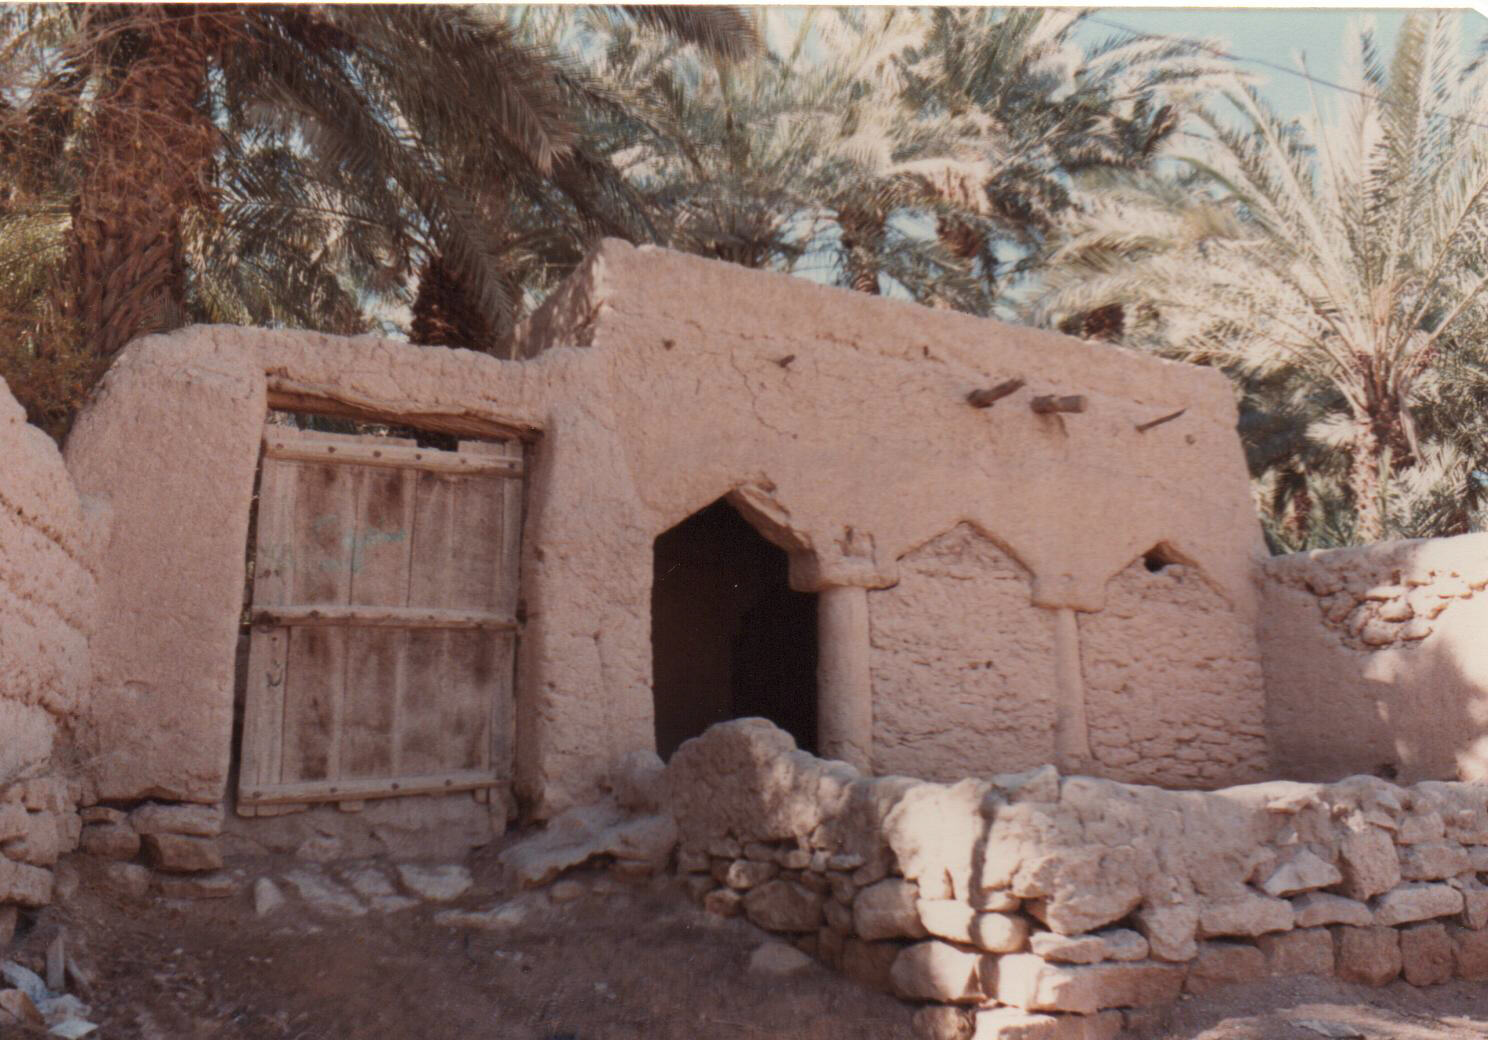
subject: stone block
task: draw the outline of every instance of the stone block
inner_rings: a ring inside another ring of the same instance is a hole
[[[1394,928],[1380,926],[1362,927],[1340,926],[1337,935],[1337,974],[1340,979],[1375,986],[1385,985],[1399,975],[1402,967],[1399,934]]]
[[[1401,881],[1399,860],[1394,842],[1386,831],[1372,826],[1350,834],[1340,844],[1340,864],[1343,877],[1342,894],[1352,899],[1365,900],[1394,888]]]
[[[1288,930],[1293,927],[1294,917],[1291,904],[1287,900],[1253,894],[1219,902],[1206,902],[1201,909],[1198,928],[1199,938],[1212,938],[1238,936],[1252,937],[1267,933]]]
[[[214,838],[162,833],[153,833],[142,836],[142,844],[147,860],[158,870],[177,873],[205,872],[222,869],[223,862],[219,846]]]
[[[1108,960],[1129,961],[1145,959],[1149,953],[1149,943],[1140,933],[1126,929],[1114,929],[1075,937],[1066,937],[1050,932],[1038,932],[1031,936],[1029,945],[1032,953],[1054,963],[1087,964]]]
[[[1337,868],[1306,849],[1302,849],[1291,859],[1275,869],[1261,886],[1268,896],[1284,897],[1331,886],[1342,881],[1342,874]]]
[[[964,949],[938,939],[913,944],[902,949],[893,962],[890,974],[895,994],[903,998],[936,1001],[946,1003],[979,1003],[984,997],[980,969],[984,956],[977,951]]]
[[[703,906],[706,911],[715,915],[725,917],[735,916],[740,912],[743,897],[738,890],[725,887],[712,890],[703,897]]]
[[[1290,932],[1264,935],[1256,940],[1257,946],[1265,956],[1270,974],[1285,977],[1304,975],[1331,976],[1336,968],[1332,933],[1325,928],[1313,928],[1300,928]]]
[[[1400,947],[1403,975],[1410,984],[1420,986],[1440,984],[1451,978],[1455,964],[1455,949],[1444,924],[1434,922],[1403,928],[1400,934]]]
[[[24,907],[40,907],[51,902],[53,891],[53,876],[51,871],[40,867],[0,858],[0,903],[14,903]]]
[[[1394,926],[1458,914],[1463,910],[1464,903],[1462,893],[1447,884],[1437,883],[1405,883],[1381,896],[1374,902],[1375,925]]]
[[[1365,903],[1328,893],[1312,892],[1293,899],[1294,923],[1297,928],[1311,928],[1326,925],[1338,924],[1359,927],[1366,927],[1373,923],[1373,912]]]
[[[1148,941],[1152,957],[1158,960],[1179,963],[1187,962],[1197,955],[1196,933],[1199,921],[1199,910],[1194,904],[1178,904],[1170,906],[1144,908],[1135,915],[1136,927]]]
[[[1458,978],[1475,981],[1488,980],[1488,931],[1468,928],[1457,925],[1447,925],[1448,934],[1453,943],[1454,961],[1454,973]]]
[[[1121,1012],[1110,1011],[1091,1015],[1055,1015],[1032,1013],[1012,1008],[997,1008],[976,1012],[973,1040],[1116,1040],[1122,1028]]]
[[[84,827],[80,839],[81,850],[86,854],[105,859],[126,861],[135,858],[141,847],[141,838],[128,824],[112,823],[93,823]]]
[[[1433,810],[1422,813],[1413,813],[1403,816],[1399,821],[1396,841],[1401,845],[1408,846],[1441,840],[1445,833],[1445,822],[1441,815]]]
[[[954,899],[919,899],[916,906],[919,921],[929,935],[969,944],[971,938],[971,925],[978,911],[965,903]]]
[[[773,878],[778,872],[778,866],[772,861],[741,859],[722,861],[714,865],[712,872],[715,879],[726,886],[741,891],[751,889]]]
[[[151,884],[152,874],[148,867],[141,864],[115,861],[107,863],[103,870],[103,877],[108,888],[117,894],[135,899],[143,898],[148,892]]]
[[[33,866],[52,867],[64,851],[65,837],[60,825],[60,815],[47,811],[33,811],[26,814],[24,831],[22,835],[4,843],[2,852],[7,858]]]
[[[860,938],[866,941],[895,938],[912,939],[922,938],[929,934],[921,921],[917,906],[919,889],[913,882],[896,878],[882,880],[858,891],[852,905],[853,929]]]
[[[824,897],[795,882],[772,880],[749,890],[744,896],[743,907],[746,915],[754,924],[769,931],[790,932],[814,932],[821,926]]]
[[[1185,988],[1193,994],[1207,994],[1226,985],[1254,981],[1266,977],[1268,973],[1267,961],[1261,950],[1252,944],[1235,942],[1204,942],[1199,944],[1198,955],[1190,965]]]
[[[214,838],[222,832],[222,805],[166,805],[160,802],[146,802],[129,815],[129,825],[142,835],[194,835],[198,838]]]
[[[1139,876],[1138,853],[1128,845],[1115,848],[1085,847],[1058,850],[1026,861],[1018,867],[1011,886],[1014,895],[1029,901],[1025,908],[1053,931],[1067,935],[1075,935],[1094,930],[1124,918],[1141,903],[1142,895]]]
[[[1488,888],[1469,875],[1451,880],[1452,886],[1462,893],[1464,903],[1460,921],[1467,928],[1482,929],[1488,922]]]
[[[1176,1000],[1183,986],[1185,971],[1183,967],[1150,961],[1134,962],[1106,962],[1089,965],[1055,965],[1031,954],[1015,954],[1000,958],[996,964],[996,998],[1002,1003],[1028,1011],[1061,1011],[1088,1014],[1105,1009],[1170,1003]]]
[[[238,879],[227,873],[216,872],[200,874],[177,875],[161,874],[154,880],[162,896],[169,899],[198,900],[230,898],[239,891],[240,883]]]
[[[1470,868],[1470,861],[1467,851],[1456,842],[1431,841],[1418,844],[1405,846],[1399,849],[1400,872],[1402,879],[1416,881],[1432,881],[1450,878],[1462,873]]]

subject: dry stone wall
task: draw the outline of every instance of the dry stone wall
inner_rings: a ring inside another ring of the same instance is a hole
[[[1407,781],[1428,778],[1488,779],[1488,640],[1483,640],[1488,611],[1488,534],[1452,538],[1396,542],[1279,557],[1264,564],[1259,574],[1263,607],[1258,624],[1267,695],[1267,722],[1274,768],[1281,775],[1326,779],[1366,771]]]
[[[103,523],[99,512],[87,510],[69,479],[57,448],[42,431],[26,423],[23,411],[0,380],[0,930],[17,906],[37,906],[50,901],[53,884],[51,869],[60,855],[77,846],[79,822],[74,809],[83,794],[81,786],[65,778],[67,727],[89,682],[96,550]]]
[[[1415,985],[1488,977],[1488,786],[1438,781],[1403,787],[1366,775],[1327,785],[1277,781],[1213,791],[1171,791],[1085,777],[1061,777],[1052,767],[952,783],[859,775],[852,767],[807,755],[765,720],[745,719],[719,725],[681,747],[666,768],[665,787],[679,833],[677,864],[691,893],[716,914],[741,915],[860,981],[925,1005],[918,1022],[926,1036],[1069,1039],[1115,1036],[1128,1016],[1233,982],[1318,973],[1376,986],[1400,977]]]

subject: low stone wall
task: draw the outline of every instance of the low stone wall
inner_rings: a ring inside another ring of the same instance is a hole
[[[1133,1009],[1159,1007],[1230,982],[1316,972],[1377,986],[1402,976],[1415,985],[1488,977],[1488,809],[1488,786],[1430,781],[1406,788],[1367,775],[1328,785],[1279,781],[1207,792],[1171,791],[1083,777],[1061,777],[1052,769],[948,783],[860,775],[852,767],[797,751],[788,735],[757,718],[720,724],[680,748],[667,766],[664,785],[679,831],[678,866],[690,891],[715,913],[741,915],[868,985],[926,1004],[918,1023],[926,1036],[1059,1040],[1115,1036]]]
[[[1357,773],[1374,773],[1407,782],[1422,779],[1488,780],[1488,641],[1482,638],[1488,618],[1488,534],[1397,542],[1279,557],[1264,564],[1260,573],[1262,604],[1258,629],[1265,675],[1268,732],[1273,771],[1278,775],[1330,779]]]
[[[86,510],[51,439],[26,422],[23,411],[0,380],[0,935],[14,919],[15,906],[37,906],[50,901],[53,884],[51,869],[61,854],[77,846],[79,822],[74,810],[84,791],[64,776],[74,775],[60,746],[90,678],[89,638],[93,630],[96,546],[104,525],[99,513]]]

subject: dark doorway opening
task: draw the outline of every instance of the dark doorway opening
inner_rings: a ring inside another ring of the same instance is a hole
[[[787,555],[762,537],[727,501],[721,498],[660,535],[655,541],[652,609],[653,688],[658,753],[665,759],[682,743],[718,721],[761,715],[792,734],[801,748],[816,751],[816,680],[817,646],[816,596],[789,588]]]

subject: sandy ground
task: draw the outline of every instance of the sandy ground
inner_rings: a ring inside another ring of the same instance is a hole
[[[577,875],[585,894],[556,906],[543,891],[516,897],[529,910],[522,922],[491,931],[447,927],[433,920],[441,907],[426,903],[397,913],[342,917],[315,912],[295,899],[267,918],[256,917],[247,885],[231,899],[190,902],[108,895],[97,883],[97,864],[76,858],[82,880],[78,895],[33,917],[5,955],[38,968],[45,946],[62,926],[73,955],[94,978],[88,997],[100,1040],[303,1040],[493,1038],[517,1040],[885,1040],[910,1036],[912,1007],[815,966],[788,978],[748,972],[749,955],[767,936],[743,921],[716,919],[693,906],[670,879],[628,881],[595,870]],[[1316,1040],[1320,1037],[1419,1040],[1488,1038],[1488,986],[1461,982],[1418,991],[1401,983],[1375,990],[1324,979],[1298,978],[1230,988],[1133,1023],[1133,1040]],[[477,856],[470,864],[477,884],[450,906],[484,910],[514,896],[501,890],[493,861]],[[296,865],[285,860],[235,864],[249,876],[282,874]]]

